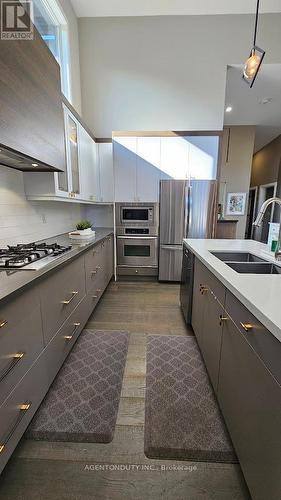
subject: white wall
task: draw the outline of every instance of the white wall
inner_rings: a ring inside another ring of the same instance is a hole
[[[71,88],[72,97],[71,102],[76,110],[80,113],[81,111],[81,97],[80,74],[79,49],[78,24],[76,15],[74,11],[70,0],[57,0],[61,7],[64,15],[68,23],[69,37],[70,61],[70,66]]]
[[[254,15],[216,15],[214,16],[188,16],[89,18],[79,18],[79,29],[82,101],[83,117],[98,137],[110,137],[113,130],[210,130],[222,129],[223,125],[227,64],[241,64],[248,55],[251,46],[254,23]],[[258,37],[258,45],[266,49],[266,63],[281,63],[280,39],[281,25],[281,14],[263,14],[260,19]]]
[[[90,205],[83,207],[83,217],[89,220],[93,223],[93,228],[98,227],[113,228],[114,224],[113,211],[113,205],[104,206]]]
[[[24,191],[23,173],[9,168],[0,166],[0,246],[4,246],[8,244],[12,244],[29,242],[57,235],[71,230],[75,228],[75,224],[81,217],[81,212],[80,205],[58,202],[29,202],[26,198]]]
[[[9,168],[0,166],[0,248],[9,244],[26,243],[54,236],[68,232],[74,229],[77,222],[81,219],[87,216],[93,220],[96,227],[113,227],[112,216],[108,207],[99,207],[91,206],[88,214],[87,211],[88,205],[66,202],[53,202],[49,201],[41,202],[31,202],[27,200],[24,192],[23,173]]]

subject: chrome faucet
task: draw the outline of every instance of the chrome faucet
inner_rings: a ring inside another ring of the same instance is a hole
[[[281,209],[281,199],[277,197],[274,197],[267,199],[262,205],[257,216],[255,222],[254,220],[253,226],[255,226],[259,227],[262,223],[265,212],[268,207],[269,206],[274,203],[278,204]],[[275,259],[279,261],[280,259],[281,261],[281,217],[280,219],[280,227],[278,240],[277,245],[275,252]]]

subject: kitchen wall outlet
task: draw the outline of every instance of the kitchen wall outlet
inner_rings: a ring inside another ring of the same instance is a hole
[[[43,214],[41,215],[42,221],[42,223],[44,224],[48,223],[47,222],[45,214]]]

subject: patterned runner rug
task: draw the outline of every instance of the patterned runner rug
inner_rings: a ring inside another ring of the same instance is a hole
[[[148,336],[147,345],[147,364],[145,414],[145,453],[148,458],[175,459],[235,463],[237,459],[214,394],[195,337],[171,336]]]
[[[115,428],[129,340],[129,333],[120,331],[98,331],[84,330],[60,370],[25,434],[26,438],[31,439],[53,441],[98,442],[107,443],[112,441]]]

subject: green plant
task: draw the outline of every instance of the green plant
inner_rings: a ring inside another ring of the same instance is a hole
[[[88,220],[81,220],[81,221],[77,223],[76,228],[78,230],[84,230],[90,228],[92,228],[92,223]]]

